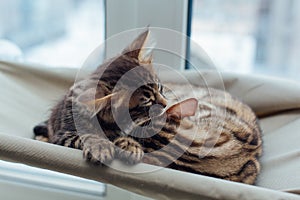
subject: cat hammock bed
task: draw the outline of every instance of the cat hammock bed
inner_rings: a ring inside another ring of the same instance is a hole
[[[1,105],[0,114],[1,121],[0,126],[0,160],[21,163],[36,167],[48,169],[94,180],[109,184],[146,196],[157,199],[277,199],[299,199],[300,189],[300,150],[299,146],[300,136],[300,84],[286,81],[241,75],[227,74],[222,74],[224,85],[217,81],[215,73],[202,72],[207,84],[212,87],[221,89],[225,85],[225,89],[251,106],[260,117],[261,126],[263,130],[264,150],[262,158],[262,171],[258,178],[256,186],[252,186],[169,169],[161,169],[155,166],[140,164],[133,166],[127,166],[117,161],[113,161],[112,168],[91,166],[83,160],[81,151],[32,140],[32,127],[47,117],[48,111],[65,90],[72,85],[76,73],[75,69],[50,68],[38,66],[30,66],[6,62],[0,62]],[[198,75],[189,72],[183,73],[193,84],[202,85]],[[163,81],[171,81],[167,77],[174,77],[166,74],[161,74]],[[127,172],[115,170],[123,167]],[[138,171],[148,171],[148,173],[134,173]]]

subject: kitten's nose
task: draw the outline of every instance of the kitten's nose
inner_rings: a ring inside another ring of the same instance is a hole
[[[156,104],[158,104],[164,107],[164,109],[167,105],[167,100],[160,94],[158,94],[156,98]]]

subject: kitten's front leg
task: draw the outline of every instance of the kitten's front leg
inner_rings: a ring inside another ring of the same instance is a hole
[[[114,144],[117,146],[116,151],[116,156],[121,160],[129,164],[135,164],[141,161],[142,158],[144,154],[144,152],[141,145],[135,140],[129,137],[120,137],[114,140]]]
[[[115,147],[113,143],[107,139],[101,138],[101,137],[97,135],[85,134],[80,137],[83,153],[84,158],[89,161],[95,164],[100,164],[102,163],[107,164],[111,163],[115,156]]]
[[[59,131],[50,138],[50,142],[56,144],[64,146],[83,150],[83,155],[86,160],[94,164],[109,163],[114,159],[115,153],[115,146],[112,142],[107,139],[95,134],[80,134],[75,131]]]

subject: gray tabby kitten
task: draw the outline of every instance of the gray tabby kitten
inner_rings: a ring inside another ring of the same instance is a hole
[[[35,127],[36,139],[83,150],[83,154],[87,160],[97,164],[108,162],[116,158],[132,164],[141,161],[150,164],[167,167],[183,171],[215,177],[250,184],[254,184],[260,169],[259,157],[262,151],[261,131],[258,125],[256,116],[250,108],[225,92],[209,88],[193,87],[195,95],[187,91],[185,85],[166,84],[166,88],[172,88],[177,94],[176,98],[170,96],[167,91],[163,93],[163,88],[153,70],[150,57],[145,58],[141,53],[149,32],[147,31],[139,36],[123,53],[111,62],[104,63],[97,71],[85,80],[84,84],[80,83],[72,87],[64,98],[53,110],[47,125],[40,125]],[[116,123],[112,115],[112,105],[121,113],[125,110],[129,110],[131,118],[135,123],[127,126],[129,131],[123,132]],[[129,70],[141,65],[144,70],[138,72],[127,84],[123,84],[123,90],[112,93],[117,81]],[[80,113],[80,129],[89,131],[78,131],[78,123],[75,127],[73,116],[74,103],[76,112]],[[149,116],[150,106],[160,104],[162,109],[153,115]],[[145,83],[129,96],[130,85],[140,84],[141,81]],[[98,73],[104,66],[109,66],[100,79]],[[96,119],[101,126],[102,132],[91,122]],[[98,86],[96,90],[91,92],[91,87],[96,81]],[[131,99],[128,107],[123,105],[127,98]],[[112,102],[112,97],[118,94],[118,101]],[[169,108],[162,110],[167,104],[165,96],[167,96]],[[93,83],[87,85],[85,81]]]

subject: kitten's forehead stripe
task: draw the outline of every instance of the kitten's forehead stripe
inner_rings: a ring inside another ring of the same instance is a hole
[[[148,84],[141,86],[141,88],[150,92],[154,92],[153,87]]]

